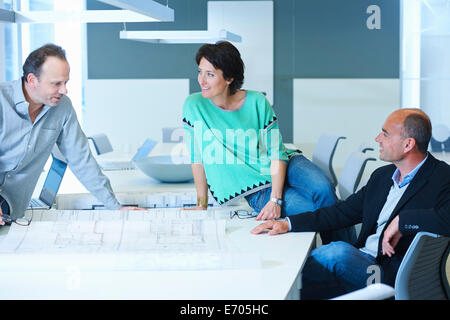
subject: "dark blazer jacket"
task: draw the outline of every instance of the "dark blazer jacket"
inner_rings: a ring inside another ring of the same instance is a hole
[[[395,248],[395,253],[391,258],[382,255],[382,248],[381,244],[384,233],[384,229],[379,240],[377,260],[384,272],[384,282],[394,287],[397,272],[403,258],[416,233],[423,231],[450,236],[450,166],[444,162],[436,159],[429,153],[428,158],[416,174],[386,223],[385,229],[395,217],[399,214],[399,229],[403,236]],[[339,229],[357,224],[362,222],[361,231],[354,245],[358,248],[364,247],[367,237],[376,232],[377,222],[378,217],[384,205],[393,182],[392,177],[396,167],[392,164],[379,168],[374,171],[365,187],[345,200],[333,206],[289,217],[293,232],[306,231],[314,231],[318,232]]]

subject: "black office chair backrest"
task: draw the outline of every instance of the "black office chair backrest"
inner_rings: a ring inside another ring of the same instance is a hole
[[[401,264],[396,278],[395,287],[396,292],[395,296],[397,300],[449,300],[450,294],[448,279],[446,273],[446,263],[448,258],[450,238],[425,232],[419,232],[414,239]]]

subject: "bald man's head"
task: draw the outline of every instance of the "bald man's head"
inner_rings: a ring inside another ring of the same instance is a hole
[[[432,133],[432,127],[431,122],[429,118],[422,110],[418,109],[407,108],[394,111],[390,116],[394,118],[396,122],[402,125],[402,134],[403,138],[415,138],[417,148],[419,152],[425,154],[428,148]]]

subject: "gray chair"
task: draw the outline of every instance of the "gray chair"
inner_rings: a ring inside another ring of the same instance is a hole
[[[337,180],[332,164],[333,157],[338,143],[340,139],[346,139],[346,136],[340,136],[333,134],[325,133],[320,136],[314,150],[312,157],[312,162],[321,168],[331,180],[331,181],[335,187],[337,184]]]
[[[339,197],[341,201],[345,200],[351,195],[356,192],[359,185],[365,169],[365,167],[368,161],[376,161],[376,159],[365,153],[357,151],[351,154],[348,159],[347,159],[338,181],[338,185]],[[353,227],[348,228],[349,235],[347,239],[352,240],[356,240],[360,232],[361,228],[361,222]]]
[[[413,240],[399,268],[395,283],[395,300],[446,300],[450,299],[450,291],[448,279],[446,273],[446,263],[449,255],[450,247],[449,248],[450,238],[427,232],[419,232]]]
[[[375,284],[359,290],[334,298],[333,300],[375,300],[388,299],[394,296],[396,300],[446,300],[450,299],[450,291],[449,282],[446,272],[446,263],[449,256],[450,248],[450,238],[427,232],[418,232],[414,238],[403,259],[398,271],[395,282],[395,289],[389,286],[382,284]]]
[[[444,153],[445,153],[445,144],[450,137],[450,129],[444,124],[438,124],[433,127],[433,132],[432,137],[440,146],[440,150],[437,150]]]
[[[96,134],[98,135],[93,135],[88,137],[88,139],[92,140],[94,146],[96,151],[97,155],[108,153],[113,151],[113,148],[108,138],[105,134]]]
[[[363,153],[367,152],[368,151],[374,151],[374,148],[365,143],[363,143],[358,147],[358,151],[362,152]]]
[[[351,194],[355,193],[359,184],[364,171],[366,165],[368,161],[376,161],[376,159],[365,153],[359,152],[353,152],[349,157],[346,162],[339,178],[338,183],[338,188],[341,201],[347,199]]]

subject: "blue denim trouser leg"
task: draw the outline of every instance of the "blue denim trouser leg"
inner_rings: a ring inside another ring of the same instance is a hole
[[[298,155],[291,158],[287,167],[285,182],[283,190],[283,195],[284,203],[282,207],[281,217],[284,217],[296,214],[315,210],[319,208],[335,204],[337,200],[334,188],[328,178],[319,167],[318,167],[302,155]],[[249,204],[256,212],[260,212],[270,199],[272,188],[267,188],[252,194],[246,197]]]
[[[305,263],[302,273],[302,280],[301,299],[329,299],[367,286],[367,285],[382,281],[383,277],[382,270],[377,264],[376,259],[370,255],[362,252],[353,246],[345,242],[337,241],[320,247],[312,251],[310,256]]]

